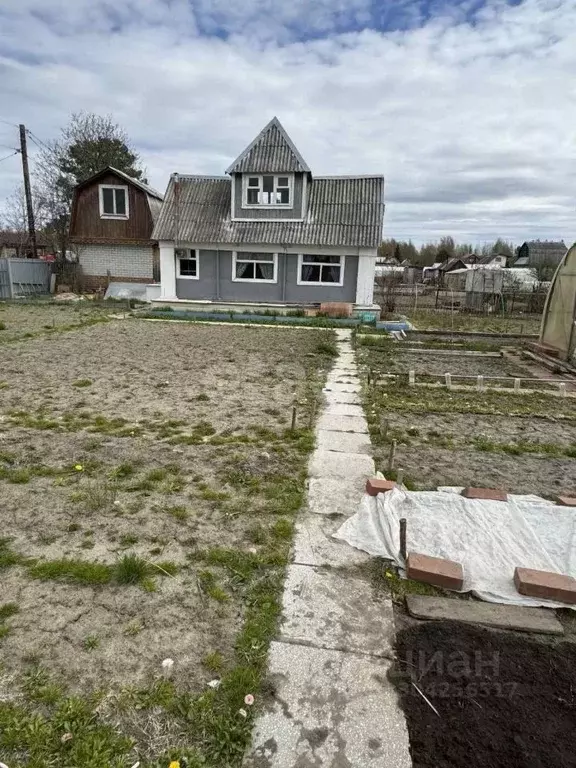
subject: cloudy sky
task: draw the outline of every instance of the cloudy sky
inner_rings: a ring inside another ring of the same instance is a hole
[[[23,122],[44,142],[56,136],[72,111],[86,110],[113,116],[129,133],[147,168],[150,183],[163,190],[171,172],[220,174],[272,116],[277,114],[312,169],[317,174],[384,173],[387,181],[386,236],[424,241],[449,233],[465,241],[482,242],[500,236],[520,242],[527,238],[576,240],[576,0],[208,0],[0,0],[0,160],[18,141],[14,123]],[[20,159],[16,156],[0,161],[0,202],[19,181]]]

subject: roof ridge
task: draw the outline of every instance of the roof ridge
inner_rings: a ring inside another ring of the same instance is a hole
[[[175,174],[172,174],[170,178],[172,182],[176,174],[180,180],[185,179],[204,179],[221,180],[231,182],[231,180],[228,176],[224,175],[200,174],[184,174],[179,173]]]
[[[385,179],[384,174],[353,174],[349,175],[314,175],[312,180],[327,179]]]

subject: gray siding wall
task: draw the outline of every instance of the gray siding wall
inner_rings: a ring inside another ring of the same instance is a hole
[[[274,208],[269,210],[261,208],[242,208],[242,174],[234,174],[233,182],[235,186],[235,205],[233,213],[233,218],[265,219],[293,219],[302,217],[303,179],[305,174],[297,173],[294,176],[294,195],[293,206],[289,208]]]
[[[345,256],[344,286],[298,286],[297,281],[298,259],[297,255],[278,254],[277,283],[267,283],[233,282],[232,277],[232,251],[200,250],[199,255],[199,280],[176,278],[176,292],[179,299],[274,303],[319,303],[325,301],[341,301],[354,302],[356,298],[356,289],[358,266],[358,256]],[[264,251],[262,247],[254,246],[254,251]]]

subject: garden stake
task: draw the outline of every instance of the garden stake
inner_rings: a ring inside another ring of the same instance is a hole
[[[401,518],[399,522],[400,524],[400,554],[404,561],[406,561],[407,555],[407,544],[406,540],[407,528],[407,522],[405,518]]]
[[[296,422],[297,410],[295,404],[292,408],[292,410],[291,431],[295,431],[296,427]]]
[[[391,444],[390,449],[388,463],[388,473],[392,472],[394,468],[395,455],[396,451],[396,440],[393,440]]]

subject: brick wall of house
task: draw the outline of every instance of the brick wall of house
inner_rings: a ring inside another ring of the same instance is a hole
[[[77,246],[79,262],[83,279],[95,277],[107,278],[109,274],[112,279],[128,281],[147,282],[153,280],[153,245],[101,245],[91,244]]]

